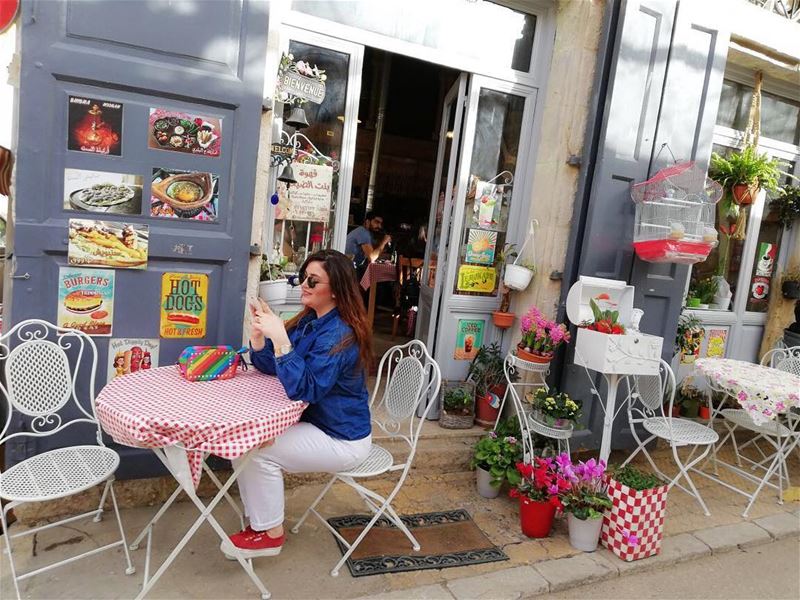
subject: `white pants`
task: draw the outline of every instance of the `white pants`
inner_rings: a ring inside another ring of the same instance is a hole
[[[320,472],[335,473],[353,468],[367,458],[371,444],[371,436],[357,441],[340,440],[331,437],[310,423],[300,422],[291,427],[276,439],[273,445],[255,451],[238,477],[240,495],[252,528],[259,531],[279,526],[284,521],[284,496],[283,471],[291,473]],[[234,466],[242,459],[234,459]]]

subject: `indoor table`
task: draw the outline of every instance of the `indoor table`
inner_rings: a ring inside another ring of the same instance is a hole
[[[397,280],[397,266],[390,262],[372,262],[368,266],[360,282],[362,289],[369,290],[368,311],[368,320],[371,329],[374,321],[375,308],[376,304],[377,287],[378,283],[385,282],[393,282]]]

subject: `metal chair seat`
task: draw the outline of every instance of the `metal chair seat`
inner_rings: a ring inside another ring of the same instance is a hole
[[[768,422],[761,424],[756,424],[745,409],[723,409],[721,413],[725,419],[733,424],[762,435],[775,436],[782,438],[793,434],[794,432],[782,423],[778,422]]]
[[[652,417],[644,420],[642,424],[649,433],[663,439],[679,445],[708,445],[716,443],[720,437],[717,433],[706,425],[686,419],[667,417]],[[672,428],[671,433],[669,420],[670,418]]]
[[[338,475],[350,477],[373,477],[387,472],[394,465],[394,460],[391,454],[386,450],[380,446],[372,444],[367,458],[355,468],[345,472],[339,472]]]
[[[117,469],[120,459],[118,454],[109,448],[98,446],[74,446],[49,451],[29,458],[17,464],[0,474],[0,496],[10,501],[29,502],[50,500],[74,494],[90,488],[108,479]]]

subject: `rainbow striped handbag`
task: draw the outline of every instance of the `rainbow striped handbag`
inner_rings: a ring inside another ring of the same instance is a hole
[[[231,346],[221,345],[219,346],[190,346],[184,349],[177,361],[177,367],[182,376],[189,381],[206,381],[230,379],[236,374],[237,368],[241,365],[243,370],[247,370],[247,365],[241,355],[249,351],[248,347],[243,347],[238,350]]]

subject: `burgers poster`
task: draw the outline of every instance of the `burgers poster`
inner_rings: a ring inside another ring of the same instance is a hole
[[[187,273],[167,273],[162,275],[160,334],[161,338],[201,338],[206,336],[207,303],[208,295],[208,278],[207,274]]]
[[[102,336],[110,336],[112,332],[115,274],[114,270],[84,269],[61,267],[59,273],[57,323],[59,327],[77,329],[89,335]]]

